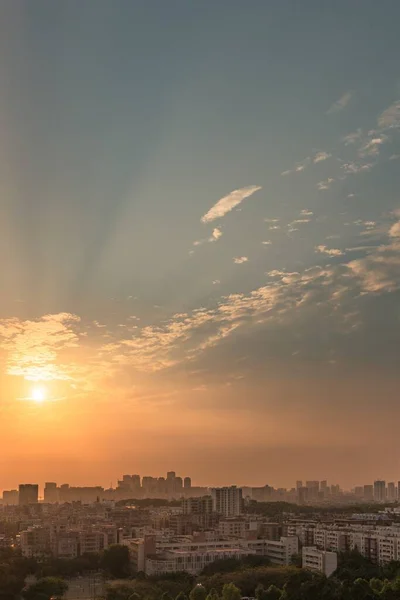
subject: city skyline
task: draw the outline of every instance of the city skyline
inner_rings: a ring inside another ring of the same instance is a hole
[[[46,502],[46,494],[39,492],[45,492],[47,488],[54,500],[56,496],[55,492],[64,489],[79,490],[79,489],[126,492],[126,498],[132,492],[131,498],[135,498],[134,493],[139,493],[138,498],[157,498],[158,492],[162,498],[165,494],[178,498],[186,493],[190,495],[193,491],[195,496],[207,495],[211,489],[225,489],[262,490],[269,489],[272,493],[300,491],[304,490],[322,492],[327,492],[326,498],[334,499],[337,494],[352,494],[356,497],[365,497],[365,499],[384,501],[400,499],[400,478],[389,481],[379,479],[346,488],[337,483],[333,483],[326,479],[319,480],[305,479],[301,480],[297,479],[293,484],[285,487],[275,487],[271,482],[262,486],[237,484],[232,482],[226,485],[211,484],[201,485],[196,482],[188,475],[182,477],[174,471],[170,471],[163,475],[124,474],[121,479],[117,480],[115,485],[111,482],[109,487],[101,483],[84,485],[71,482],[56,482],[47,480],[43,483],[19,483],[10,490],[0,489],[0,492],[15,492],[22,488],[29,488],[27,492],[29,498],[33,488],[35,488],[36,497]],[[306,500],[318,499],[311,496]],[[275,496],[270,501],[278,500]]]
[[[174,467],[201,485],[264,485],[266,480],[285,488],[300,476],[333,481],[348,489],[378,476],[390,482],[400,466],[397,455],[400,369],[400,81],[398,72],[400,3],[393,0],[337,0],[322,7],[320,0],[193,1],[71,0],[5,0],[0,3],[1,40],[0,69],[0,361],[1,485],[6,489],[32,479],[108,485],[121,472],[160,473]]]

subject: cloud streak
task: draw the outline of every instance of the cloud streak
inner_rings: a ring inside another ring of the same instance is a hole
[[[336,113],[342,111],[350,102],[352,98],[353,94],[351,91],[348,91],[342,95],[336,102],[334,102],[328,110],[326,114],[328,115]]]
[[[241,188],[233,191],[229,194],[221,199],[201,218],[201,222],[208,223],[223,217],[234,208],[239,205],[242,201],[251,196],[262,188],[261,186],[253,185],[247,187]]]

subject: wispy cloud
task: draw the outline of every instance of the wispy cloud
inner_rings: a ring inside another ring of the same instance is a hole
[[[346,146],[354,144],[360,140],[362,136],[362,129],[358,128],[357,131],[348,134],[342,138],[342,141],[345,145]]]
[[[315,164],[326,160],[330,158],[331,158],[332,155],[326,152],[322,151],[320,152],[319,152],[314,156],[313,161]]]
[[[256,192],[262,189],[261,186],[252,185],[250,186],[235,190],[226,196],[220,199],[200,220],[204,223],[211,222],[219,218],[221,218],[237,206],[245,199],[251,196]]]
[[[317,189],[320,190],[320,191],[329,189],[329,188],[334,181],[334,179],[332,178],[328,178],[328,179],[317,183]]]
[[[335,113],[336,113],[342,110],[348,105],[352,98],[353,94],[351,91],[348,91],[342,95],[338,100],[331,105],[327,112],[328,115]]]
[[[293,173],[299,173],[305,170],[306,168],[310,163],[310,157],[308,157],[294,165],[293,169],[286,170],[281,173],[281,176],[285,176],[289,175]]]
[[[79,342],[79,336],[75,328],[80,320],[78,316],[67,313],[46,315],[36,320],[21,320],[14,318],[0,320],[0,347],[7,352],[7,371],[8,375],[20,376],[30,381],[51,380],[68,380],[73,376],[69,368],[61,363],[59,356],[65,350],[77,347]]]
[[[378,156],[380,151],[381,146],[388,140],[387,136],[382,134],[378,136],[373,137],[364,145],[360,148],[359,153],[360,157],[369,156]]]
[[[389,129],[396,128],[400,127],[400,99],[391,104],[388,108],[383,111],[378,118],[378,124],[380,128],[385,129]]]
[[[195,246],[199,246],[204,244],[205,243],[212,243],[217,241],[223,234],[223,233],[220,228],[214,228],[212,233],[210,237],[199,240],[197,240],[192,244]]]
[[[328,248],[328,247],[324,245],[320,245],[315,248],[316,252],[328,255],[329,256],[341,256],[344,254],[340,249],[334,248]]]
[[[235,257],[233,260],[234,263],[237,264],[242,264],[246,262],[248,262],[248,257],[244,256],[240,256],[242,257]]]

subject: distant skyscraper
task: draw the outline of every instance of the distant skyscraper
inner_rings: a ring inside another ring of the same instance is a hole
[[[191,478],[189,477],[185,477],[184,480],[184,489],[187,490],[191,489]]]
[[[296,481],[296,489],[298,490],[303,487],[303,482],[301,480],[297,480],[299,481]]]
[[[364,485],[364,500],[369,501],[373,501],[374,497],[374,489],[373,485]]]
[[[386,499],[386,482],[382,480],[376,480],[374,483],[374,500],[377,502],[384,502]]]
[[[47,503],[57,503],[58,501],[58,493],[57,484],[53,482],[47,482],[46,484],[45,482],[44,495],[44,502]]]
[[[19,484],[19,505],[24,505],[34,504],[38,502],[38,484]]]
[[[394,482],[389,482],[387,488],[387,500],[391,502],[395,502],[396,498],[396,487]]]
[[[241,515],[242,511],[242,489],[235,486],[230,487],[216,488],[211,489],[211,493],[213,506],[213,511],[221,515],[228,517]]]

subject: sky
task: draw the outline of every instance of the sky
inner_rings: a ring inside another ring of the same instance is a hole
[[[379,478],[400,481],[398,446],[400,362],[400,5],[396,0],[302,0],[190,0],[67,0],[2,0],[0,7],[0,419],[1,430],[0,489],[7,489],[27,481],[111,485],[125,472],[158,476],[170,469],[200,485],[267,485],[292,487],[296,479],[326,479],[349,488]]]

